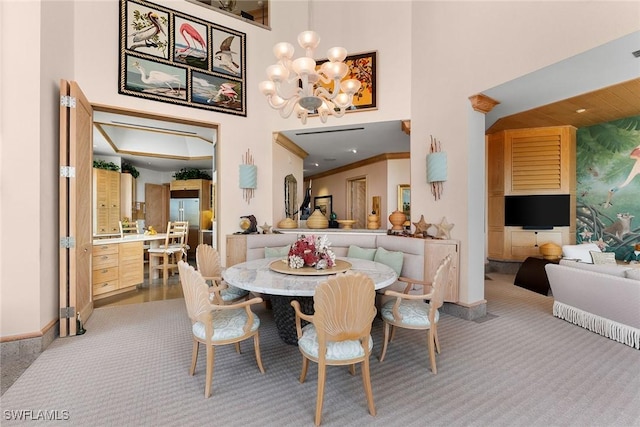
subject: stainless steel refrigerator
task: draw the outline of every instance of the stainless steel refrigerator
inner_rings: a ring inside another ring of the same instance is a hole
[[[195,256],[195,250],[198,244],[199,238],[199,232],[200,216],[199,205],[200,203],[199,198],[180,198],[172,197],[170,200],[170,208],[169,217],[170,221],[189,221],[189,229],[187,239],[187,243],[189,247],[188,254],[188,259],[194,259],[191,257]]]

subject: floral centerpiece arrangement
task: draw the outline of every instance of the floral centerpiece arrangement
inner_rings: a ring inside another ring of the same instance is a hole
[[[311,266],[318,270],[333,267],[335,264],[335,254],[330,248],[330,243],[326,235],[318,236],[311,235],[307,236],[301,236],[297,241],[292,244],[288,254],[288,265],[292,268],[301,268],[305,266]]]

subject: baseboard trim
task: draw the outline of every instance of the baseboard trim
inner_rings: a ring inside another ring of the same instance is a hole
[[[38,354],[45,350],[59,335],[59,319],[54,319],[41,330],[36,332],[4,337],[0,337],[0,356],[2,359],[6,358],[17,357],[34,354]]]
[[[476,320],[486,316],[487,312],[486,307],[486,300],[482,300],[472,304],[456,303],[444,303],[441,309],[442,312],[466,320]]]

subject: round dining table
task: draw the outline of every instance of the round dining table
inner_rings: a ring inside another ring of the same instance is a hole
[[[295,327],[295,312],[290,303],[294,300],[300,301],[301,309],[305,314],[313,314],[313,297],[317,285],[325,281],[337,272],[329,270],[321,270],[310,273],[286,268],[286,262],[280,258],[262,258],[240,263],[227,268],[223,272],[223,279],[230,285],[256,293],[269,295],[275,321],[280,338],[287,344],[297,344],[297,335]],[[353,258],[339,257],[338,265],[351,264],[346,270],[365,274],[372,279],[376,290],[389,286],[397,280],[397,275],[392,268],[384,264],[368,260]],[[283,270],[292,270],[287,272],[279,272]]]

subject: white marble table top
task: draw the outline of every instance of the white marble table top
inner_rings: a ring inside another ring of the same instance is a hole
[[[239,288],[255,292],[273,295],[296,296],[314,296],[316,285],[328,279],[329,275],[303,276],[279,273],[271,270],[268,265],[279,258],[263,258],[237,264],[226,269],[223,273],[223,277],[226,282]],[[375,289],[381,289],[396,282],[397,276],[393,269],[383,263],[353,258],[340,258],[352,263],[351,271],[363,273],[371,277],[375,285]]]

